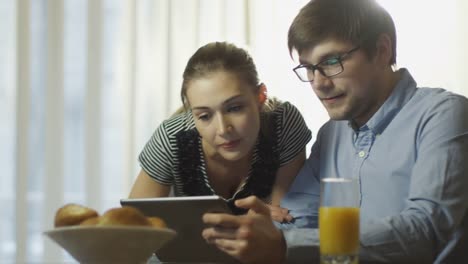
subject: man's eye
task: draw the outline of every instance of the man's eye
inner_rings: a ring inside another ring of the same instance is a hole
[[[340,59],[338,58],[331,58],[326,60],[321,63],[321,66],[334,66],[340,63]]]

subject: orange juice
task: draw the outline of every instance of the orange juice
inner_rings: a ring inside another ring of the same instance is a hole
[[[319,212],[319,228],[320,250],[320,254],[331,255],[357,255],[359,248],[359,208],[345,207],[320,207]]]

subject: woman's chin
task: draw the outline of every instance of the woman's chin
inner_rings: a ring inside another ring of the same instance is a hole
[[[232,161],[232,162],[240,160],[246,156],[246,154],[241,151],[237,151],[231,150],[233,151],[228,151],[222,150],[224,151],[220,151],[220,155],[227,161]]]

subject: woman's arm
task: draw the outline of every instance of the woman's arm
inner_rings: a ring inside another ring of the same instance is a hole
[[[281,200],[288,190],[291,184],[294,180],[297,175],[304,164],[306,156],[305,147],[304,150],[298,153],[290,162],[279,168],[276,175],[276,179],[274,184],[271,196],[272,200],[271,204],[275,206],[279,206]]]
[[[153,179],[143,170],[141,170],[134,184],[130,193],[129,198],[138,198],[161,197],[165,197],[169,195],[170,191],[170,186],[164,185],[159,183]]]
[[[271,197],[271,204],[270,208],[271,214],[273,219],[278,222],[289,221],[291,217],[289,215],[287,209],[280,208],[280,202],[304,164],[306,156],[305,147],[304,150],[300,152],[289,162],[283,166],[278,169],[275,182],[273,186]]]

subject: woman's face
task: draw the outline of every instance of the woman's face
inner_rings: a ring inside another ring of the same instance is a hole
[[[230,161],[237,161],[247,156],[251,151],[255,144],[259,133],[260,125],[260,111],[261,105],[257,95],[253,91],[253,87],[237,77],[237,75],[224,71],[216,71],[216,72],[198,79],[194,79],[188,83],[187,94],[187,99],[191,109],[197,130],[202,138],[202,143],[205,155],[214,158],[220,158]]]

